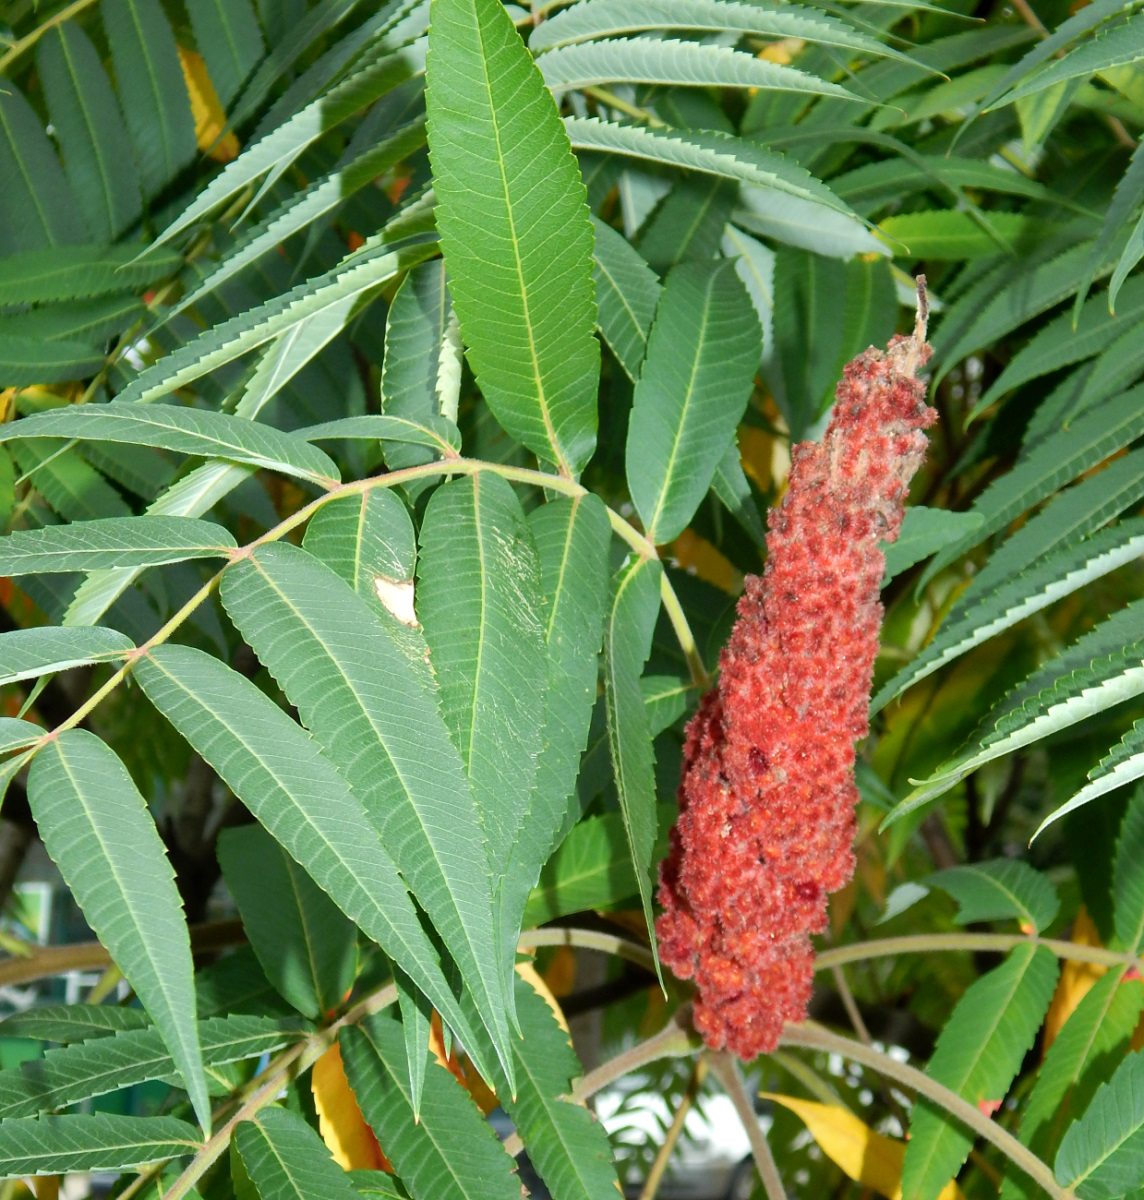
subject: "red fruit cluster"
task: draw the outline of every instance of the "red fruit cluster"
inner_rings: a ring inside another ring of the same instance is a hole
[[[895,337],[885,353],[871,348],[846,366],[831,422],[821,443],[795,446],[787,496],[769,515],[768,558],[763,577],[748,577],[731,638],[723,653],[718,687],[706,696],[687,730],[678,817],[668,858],[660,866],[660,899],[665,911],[656,924],[661,957],[678,977],[696,981],[695,1025],[710,1046],[750,1058],[776,1048],[785,1020],[804,1020],[812,986],[814,953],[808,936],[826,928],[828,894],[842,887],[853,874],[856,791],[854,780],[855,743],[868,732],[868,703],[883,611],[879,595],[885,560],[877,544],[897,538],[908,486],[926,451],[925,429],[936,417],[914,372],[930,357],[921,319],[913,337]]]

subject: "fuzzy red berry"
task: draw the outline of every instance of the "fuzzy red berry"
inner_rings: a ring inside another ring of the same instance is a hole
[[[696,982],[695,1025],[710,1046],[750,1058],[776,1048],[785,1020],[804,1020],[812,986],[814,957],[809,935],[826,927],[828,894],[841,888],[852,876],[857,791],[854,780],[855,743],[866,735],[868,704],[883,612],[879,594],[885,562],[878,543],[897,539],[910,480],[925,456],[924,429],[937,418],[915,373],[930,355],[921,315],[913,337],[894,337],[884,354],[872,347],[846,366],[830,424],[821,443],[794,447],[787,495],[769,515],[768,558],[763,576],[748,577],[731,637],[722,655],[718,687],[706,696],[687,730],[677,824],[659,876],[663,914],[656,923],[661,957],[678,977]]]

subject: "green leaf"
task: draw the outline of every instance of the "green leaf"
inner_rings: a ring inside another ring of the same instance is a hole
[[[478,816],[461,762],[434,700],[425,691],[395,641],[376,623],[368,606],[340,578],[306,552],[286,544],[265,545],[224,575],[221,598],[232,619],[298,710],[302,720],[347,779],[455,961],[501,1054],[507,1059],[508,1021],[495,938],[490,882],[485,856],[474,851],[483,843]]]
[[[661,290],[658,280],[643,258],[621,234],[593,215],[592,219],[595,236],[594,275],[597,310],[597,324],[604,339],[627,375],[633,382],[637,380],[646,351],[648,338]]]
[[[990,233],[972,213],[953,210],[932,210],[892,216],[880,222],[879,227],[886,236],[906,247],[910,259],[959,260],[996,254],[999,248],[997,237],[1010,246],[1020,241],[1033,227],[1031,218],[1023,213],[989,212],[986,219],[995,233]]]
[[[92,928],[152,1017],[185,1081],[199,1122],[209,1136],[211,1116],[195,1020],[195,1001],[190,944],[174,874],[146,804],[118,757],[96,735],[74,728],[62,733],[39,752],[30,769],[27,788],[29,803],[44,844]]]
[[[432,1026],[432,1009],[421,993],[416,990],[406,975],[395,967],[394,978],[402,1023],[407,1059],[410,1069],[410,1100],[415,1120],[419,1120]],[[495,1053],[488,1060],[493,1061]]]
[[[1067,1127],[1086,1110],[1099,1084],[1106,1080],[1110,1063],[1122,1058],[1144,1007],[1144,982],[1124,979],[1120,972],[1109,971],[1082,997],[1046,1053],[1021,1119],[1020,1140],[1044,1161],[1053,1161]],[[1039,1188],[1015,1172],[1004,1178],[1001,1194],[1002,1200],[1032,1200]]]
[[[843,87],[790,67],[785,67],[724,46],[677,40],[669,38],[636,37],[567,45],[541,55],[535,62],[549,88],[559,96],[567,90],[615,82],[689,86],[736,87],[799,92],[869,103]]]
[[[1084,305],[1073,329],[1073,312],[1062,313],[1044,326],[1030,342],[1015,355],[974,407],[970,417],[975,416],[1004,395],[1022,384],[1099,353],[1105,349],[1144,313],[1144,279],[1134,279],[1122,291],[1119,312],[1115,316],[1108,311],[1107,297],[1100,295],[1090,297]]]
[[[407,1195],[394,1175],[378,1170],[353,1170],[348,1173],[349,1181],[359,1194],[369,1196],[382,1196],[390,1200],[407,1200]]]
[[[74,1115],[14,1119],[0,1124],[0,1176],[7,1178],[24,1175],[49,1175],[77,1171],[111,1171],[130,1170],[148,1163],[195,1153],[202,1146],[197,1129],[186,1122],[168,1117],[137,1117],[102,1114]]]
[[[1144,1053],[1136,1052],[1128,1055],[1118,1067],[1110,1080],[1101,1086],[1082,1117],[1071,1125],[1064,1137],[1054,1165],[1054,1172],[1058,1182],[1067,1187],[1081,1200],[1103,1200],[1121,1196],[1138,1188],[1144,1173]]]
[[[5,316],[5,342],[9,337],[57,343],[84,342],[87,355],[98,353],[98,344],[121,332],[146,312],[142,301],[131,295],[111,295],[69,302],[50,303]]]
[[[0,636],[0,685],[97,662],[122,660],[135,647],[131,640],[116,630],[93,627],[81,629],[70,629],[58,626],[43,626],[10,631]],[[57,526],[50,529],[71,528],[64,526]]]
[[[1137,721],[1116,746],[1088,774],[1089,783],[1043,820],[1030,841],[1034,840],[1051,824],[1095,799],[1144,776],[1144,721]]]
[[[507,868],[515,846],[527,833],[527,816],[542,742],[538,714],[544,711],[546,675],[540,563],[524,513],[509,482],[488,472],[445,483],[430,497],[420,532],[418,611],[436,675],[442,716],[469,778],[483,833],[502,959],[511,970],[522,908],[530,884],[507,883]]]
[[[1139,556],[1144,545],[1144,525],[1133,518],[1098,533],[1076,545],[1066,545],[986,595],[945,624],[926,648],[878,692],[871,703],[871,714],[878,711],[908,687],[978,645],[1043,608]]]
[[[359,250],[330,271],[296,286],[290,291],[259,304],[199,334],[143,371],[117,398],[117,402],[152,401],[299,327],[302,323],[335,311],[347,320],[354,298],[361,298],[434,252],[436,244],[432,236],[418,236],[394,247],[384,243]]]
[[[963,358],[984,346],[995,344],[1018,327],[1070,295],[1087,272],[1092,242],[1081,242],[1046,261],[1033,256],[1008,271],[1003,282],[988,278],[968,290],[943,316],[942,323],[932,340],[936,358],[943,364],[935,377],[938,383]],[[1093,272],[1094,278],[1111,270],[1120,253],[1120,247],[1117,243]]]
[[[1047,877],[1019,859],[997,859],[949,868],[928,876],[924,881],[928,886],[938,887],[952,895],[959,905],[956,923],[962,925],[982,921],[1015,919],[1027,930],[1039,932],[1051,924],[1059,908],[1059,899],[1053,886]]]
[[[263,255],[273,250],[290,236],[310,227],[395,164],[419,149],[425,142],[425,118],[419,117],[367,148],[362,153],[288,197],[271,214],[248,230],[235,246],[202,281],[173,307],[167,319],[215,294],[221,286]],[[403,209],[395,219],[395,224],[405,214]]]
[[[224,109],[228,106],[251,71],[262,58],[265,50],[256,14],[250,0],[185,0],[197,46],[204,59],[211,82]]]
[[[165,645],[154,648],[133,672],[150,700],[216,771],[258,820],[338,906],[412,976],[451,1023],[463,1020],[392,859],[371,827],[361,803],[306,733],[254,685],[210,656],[188,647]]]
[[[250,468],[216,460],[194,469],[171,486],[148,507],[147,515],[201,516],[252,474]],[[113,569],[92,572],[77,589],[64,617],[64,624],[71,626],[91,625],[99,620],[139,574],[140,568]]]
[[[285,434],[269,426],[222,413],[174,405],[142,405],[117,400],[106,404],[71,406],[35,414],[5,427],[0,440],[52,436],[143,445],[212,458],[224,458],[320,483],[337,478],[337,468],[329,458],[297,435]]]
[[[542,458],[576,475],[595,449],[599,347],[593,335],[596,314],[591,273],[593,237],[578,167],[553,99],[499,0],[433,0],[427,63],[429,139],[437,205],[436,214],[460,328],[479,388],[503,429]]]
[[[745,410],[760,355],[760,332],[757,318],[731,261],[685,263],[673,269],[666,282],[649,339],[649,349],[636,387],[627,439],[626,460],[629,489],[650,540],[658,544],[672,541],[686,526],[707,491]]]
[[[826,185],[804,169],[757,144],[719,132],[659,130],[638,126],[617,124],[592,118],[566,117],[564,123],[574,150],[617,154],[652,163],[707,173],[784,192],[847,215],[849,210]]]
[[[614,577],[612,603],[605,625],[605,692],[609,746],[625,831],[649,933],[653,931],[651,882],[649,875],[657,832],[654,758],[649,717],[640,688],[640,675],[649,655],[660,602],[661,565],[656,559],[633,558]],[[653,933],[652,947],[659,970]]]
[[[25,386],[56,383],[91,377],[104,366],[105,356],[101,350],[91,344],[73,340],[46,342],[38,337],[2,334],[0,338],[0,370],[6,382],[13,386]]]
[[[34,250],[0,259],[0,304],[7,305],[91,297],[128,291],[154,283],[175,272],[182,266],[182,256],[176,252],[163,250],[152,252],[141,258],[136,257],[134,247],[76,246]]]
[[[326,503],[311,519],[302,545],[332,569],[364,599],[403,651],[427,691],[434,694],[436,685],[429,663],[429,649],[414,608],[416,537],[408,510],[392,491],[379,488]]]
[[[74,198],[41,121],[22,94],[10,82],[0,94],[0,175],[5,181],[0,193],[0,255],[83,242],[84,238]]]
[[[245,931],[268,979],[295,1009],[315,1020],[337,1009],[354,981],[356,962],[356,927],[260,825],[246,825],[220,831],[217,855],[227,886],[237,905]]]
[[[888,254],[886,245],[872,234],[858,218],[788,193],[785,189],[744,186],[740,194],[740,207],[735,210],[732,218],[736,224],[755,233],[832,258],[849,259],[858,254]]]
[[[67,1044],[105,1037],[123,1031],[144,1029],[150,1027],[150,1020],[142,1009],[115,1005],[72,1004],[37,1007],[12,1015],[0,1023],[0,1036],[26,1038]]]
[[[1094,0],[1094,2],[1072,14],[1047,37],[1041,40],[1016,63],[1010,69],[984,101],[982,107],[988,107],[1042,63],[1059,54],[1072,41],[1123,9],[1122,0]]]
[[[1144,793],[1137,787],[1130,801],[1121,825],[1117,842],[1112,885],[1112,894],[1115,930],[1122,947],[1131,954],[1138,954],[1144,941]]]
[[[531,890],[522,925],[529,928],[545,924],[572,913],[612,908],[640,893],[621,813],[607,813],[585,819],[576,824],[544,867],[536,886]],[[674,823],[676,811],[673,805],[657,805],[657,827],[666,831]],[[652,857],[657,861],[667,853],[666,837],[657,841]]]
[[[140,516],[79,521],[66,525],[52,525],[34,530],[18,530],[0,540],[0,574],[9,575],[86,570],[115,567],[151,566],[197,558],[225,557],[236,544],[228,530],[212,522],[182,517]]]
[[[275,176],[289,166],[315,141],[403,82],[421,72],[423,61],[416,47],[374,60],[350,74],[250,146],[207,184],[181,214],[157,238],[154,245],[161,245],[206,217],[210,212],[238,194],[269,171]]]
[[[531,511],[528,520],[540,560],[544,601],[543,626],[547,663],[542,745],[536,767],[536,778],[521,836],[514,845],[506,872],[504,918],[508,925],[519,928],[531,891],[561,832],[576,815],[575,783],[588,734],[597,690],[598,661],[608,589],[607,558],[610,530],[606,509],[598,497],[557,498]]]
[[[1118,649],[1106,657],[1096,658],[1072,671],[1058,676],[1038,692],[1024,685],[1021,692],[1033,692],[1023,703],[1005,703],[1005,712],[994,721],[987,721],[993,726],[981,740],[981,745],[943,764],[911,799],[923,791],[927,799],[946,790],[983,764],[1048,737],[1137,696],[1144,690],[1144,643],[1143,639]]]
[[[112,242],[141,216],[140,186],[123,118],[106,73],[90,40],[76,22],[66,21],[52,28],[40,41],[36,59],[53,125],[63,150],[65,170],[75,195],[84,197],[80,211],[92,241]]]
[[[1004,963],[979,979],[967,989],[942,1031],[926,1073],[973,1104],[1003,1100],[1041,1024],[1056,985],[1058,970],[1055,956],[1045,947],[1018,946]],[[903,1196],[911,1200],[934,1200],[964,1163],[973,1141],[929,1100],[919,1097],[914,1109],[902,1176]]]
[[[10,750],[30,745],[41,737],[44,731],[41,727],[27,720],[6,717],[0,719],[0,751],[6,752]]]
[[[452,420],[442,416],[430,416],[417,420],[405,417],[370,414],[337,419],[307,427],[298,433],[308,441],[345,439],[356,440],[379,440],[433,448],[443,455],[456,456],[461,444],[460,434]]]
[[[12,447],[12,455],[20,469],[33,480],[35,488],[54,511],[67,520],[78,522],[116,517],[130,518],[133,512],[119,492],[99,473],[63,442],[55,439],[38,439],[27,441],[17,441]]]
[[[1096,31],[1092,37],[1076,45],[1059,59],[1030,75],[990,107],[996,107],[1011,103],[1067,80],[1086,76],[1118,66],[1135,63],[1144,55],[1144,14],[1126,14],[1122,18],[1109,21]]]
[[[404,1039],[400,1023],[384,1011],[340,1032],[339,1041],[349,1082],[381,1145],[413,1200],[519,1200],[520,1188],[513,1160],[505,1153],[469,1095],[444,1068],[432,1061],[427,1066],[419,1122],[414,1120]]]
[[[318,1133],[297,1113],[281,1107],[266,1107],[252,1119],[239,1123],[235,1130],[234,1144],[261,1200],[356,1200],[357,1193],[352,1186],[348,1175],[334,1161]]]
[[[144,193],[148,198],[156,195],[196,156],[197,148],[190,102],[171,27],[158,0],[101,0],[101,15],[110,46],[116,81]]]
[[[917,506],[908,507],[897,538],[893,543],[883,544],[886,564],[882,582],[883,586],[897,575],[954,541],[964,538],[968,531],[975,531],[984,519],[978,512],[963,513]]]
[[[658,274],[664,275],[678,263],[691,259],[710,262],[719,247],[724,229],[735,205],[738,188],[728,181],[712,176],[691,176],[678,180],[664,200],[655,209],[640,229],[639,253]]]
[[[5,1120],[59,1108],[150,1080],[165,1080],[182,1086],[173,1061],[156,1028],[148,1027],[120,1030],[57,1050],[49,1050],[43,1057],[0,1072],[0,1116]],[[304,1037],[308,1032],[298,1020],[282,1021],[266,1017],[238,1015],[198,1022],[204,1064],[208,1067],[258,1057]]]
[[[381,410],[386,416],[430,423],[443,416],[452,421],[456,420],[461,379],[461,348],[457,318],[453,311],[443,258],[416,266],[406,276],[394,296],[387,315],[381,387]],[[431,461],[433,455],[397,441],[384,447],[387,466],[395,470]]]
[[[778,9],[763,9],[752,5],[713,0],[591,0],[562,10],[535,27],[529,39],[529,48],[535,53],[586,39],[664,29],[718,32],[734,30],[741,33],[782,38],[788,37],[878,55],[900,55],[841,21],[793,3]]]
[[[765,546],[765,529],[741,463],[740,451],[737,437],[729,445],[715,472],[712,482],[712,489],[727,510],[750,536],[758,547]]]

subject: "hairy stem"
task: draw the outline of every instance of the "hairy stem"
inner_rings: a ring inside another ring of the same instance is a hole
[[[595,950],[616,956],[642,967],[653,973],[655,969],[654,960],[650,949],[639,944],[617,936],[597,931],[562,927],[550,927],[523,931],[518,941],[518,949],[525,950],[545,946],[566,946]]]
[[[989,1141],[1055,1200],[1067,1200],[1067,1192],[1058,1185],[1050,1168],[1019,1141],[963,1098],[921,1072],[855,1040],[834,1034],[810,1021],[799,1025],[787,1023],[780,1045],[838,1053],[910,1088],[940,1106],[980,1136]]]
[[[768,1142],[755,1112],[753,1102],[746,1089],[737,1059],[724,1052],[711,1055],[712,1071],[733,1103],[751,1145],[753,1156],[768,1200],[786,1200],[785,1190]]]
[[[502,465],[479,460],[445,456],[442,460],[332,487],[326,492],[247,545],[231,552],[229,561],[146,642],[130,655],[122,667],[68,718],[36,742],[28,753],[29,759],[60,733],[77,725],[123,682],[138,659],[155,646],[164,643],[212,593],[231,564],[249,556],[258,546],[277,541],[305,522],[326,504],[343,497],[363,494],[376,488],[390,488],[411,480],[442,474],[474,475],[486,470],[513,482],[527,484],[574,497],[588,494],[588,489],[569,479],[533,470]],[[705,689],[709,681],[688,622],[672,586],[665,573],[661,580],[661,597],[696,684]],[[659,558],[655,546],[610,507],[607,514],[613,531],[641,556],[653,559]]]
[[[1134,967],[1144,975],[1144,960],[1133,954],[1061,940],[1022,935],[958,933],[915,935],[870,941],[823,950],[816,958],[816,970],[830,970],[842,964],[904,954],[961,951],[1007,951],[1022,945],[1044,946],[1061,959],[1087,962],[1113,967]]]
[[[573,1087],[570,1098],[576,1102],[583,1102],[602,1089],[637,1068],[664,1057],[681,1057],[702,1047],[702,1041],[692,1028],[690,1004],[685,1004],[676,1011],[663,1030],[598,1067],[581,1078]]]

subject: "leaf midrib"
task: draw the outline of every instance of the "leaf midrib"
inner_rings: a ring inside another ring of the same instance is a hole
[[[704,285],[704,297],[696,347],[692,361],[679,419],[665,471],[658,501],[648,528],[647,539],[654,544],[656,529],[671,487],[677,459],[694,394],[699,364],[705,349],[711,306],[711,292],[715,275],[710,275]]]
[[[500,125],[488,69],[489,57],[487,50],[484,28],[474,5],[473,9],[474,23],[480,48],[481,68],[485,83],[490,123],[496,144],[496,162],[504,194],[505,209],[510,229],[510,240],[524,314],[524,325],[527,335],[537,393],[537,400],[549,443],[561,472],[571,478],[572,472],[559,443],[552,421],[540,367],[530,310],[529,297],[525,281],[510,187],[506,172]],[[528,70],[535,71],[536,67],[529,62]]]

